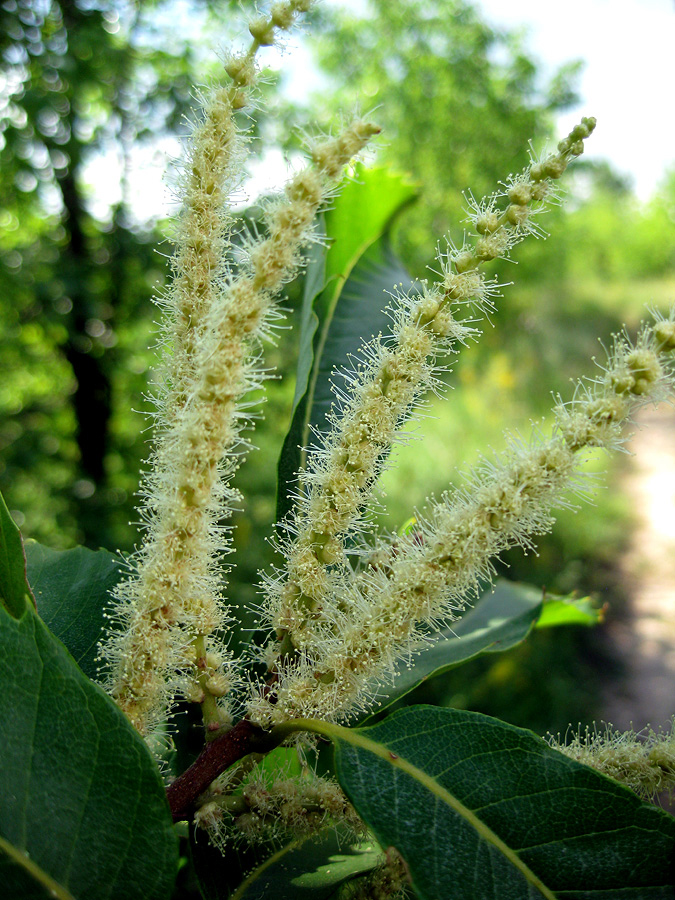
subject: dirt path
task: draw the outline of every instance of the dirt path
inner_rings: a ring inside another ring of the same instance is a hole
[[[609,637],[625,670],[625,680],[605,689],[603,718],[624,731],[632,724],[638,730],[648,723],[655,727],[667,725],[675,710],[675,410],[663,406],[658,409],[646,409],[639,417],[640,427],[630,442],[629,448],[634,454],[632,472],[626,485],[635,502],[641,520],[635,532],[630,549],[621,564],[631,602],[627,618],[609,624]]]

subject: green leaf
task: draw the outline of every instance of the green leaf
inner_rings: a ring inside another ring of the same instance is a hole
[[[352,837],[329,828],[312,838],[300,838],[271,852],[269,848],[259,848],[256,855],[256,850],[238,851],[230,849],[225,857],[208,845],[204,833],[197,833],[191,840],[193,859],[204,897],[208,900],[306,900],[332,900],[337,897],[340,887],[350,880],[373,870],[382,858],[382,851],[374,841],[356,841]],[[227,890],[233,872],[248,872],[246,878],[232,890]]]
[[[281,777],[287,778],[292,777],[300,777],[303,772],[303,764],[298,753],[297,748],[280,746],[275,748],[270,752],[265,755],[258,765],[257,770],[264,772],[268,778]]]
[[[121,578],[121,559],[105,550],[93,551],[83,547],[58,552],[32,541],[26,541],[26,551],[28,580],[36,598],[38,613],[53,634],[63,642],[81,668],[92,680],[96,679],[98,667],[97,659],[98,645],[111,622],[103,617],[109,604],[111,590]]]
[[[485,653],[503,652],[519,644],[528,636],[542,612],[542,592],[526,584],[517,584],[500,578],[493,589],[485,594],[454,623],[439,633],[429,633],[435,642],[410,661],[398,661],[392,683],[373,682],[372,691],[378,702],[378,712],[404,696],[425,680],[435,677]]]
[[[23,852],[18,850],[0,836],[0,881],[7,896],[24,900],[46,900],[50,898],[58,900],[73,900],[72,894],[56,882]]]
[[[27,603],[32,602],[32,598],[29,585],[26,578],[26,565],[20,532],[10,514],[3,498],[0,494],[0,601],[5,610],[15,617],[20,617],[25,611]]]
[[[380,850],[371,843],[355,841],[353,835],[328,828],[312,839],[301,837],[282,846],[266,844],[250,845],[242,841],[235,846],[229,842],[222,851],[212,846],[203,830],[191,829],[190,846],[193,865],[204,897],[208,900],[271,898],[292,900],[296,897],[317,900],[334,896],[339,886],[348,880],[374,868]],[[303,771],[296,747],[277,747],[265,756],[259,765],[270,778],[300,776]]]
[[[604,607],[598,608],[594,605],[592,599],[588,597],[579,598],[547,596],[544,600],[542,612],[536,624],[537,629],[563,625],[581,625],[589,627],[602,623],[605,611]]]
[[[675,818],[642,802],[627,789],[582,764],[570,760],[530,732],[477,713],[431,707],[409,707],[373,727],[352,729],[312,720],[295,723],[334,741],[336,774],[355,807],[383,847],[394,846],[404,858],[420,900],[520,900],[542,898],[563,900],[672,900],[674,880]]]
[[[16,620],[0,608],[0,698],[0,880],[11,887],[8,897],[53,896],[78,900],[162,900],[171,896],[177,865],[177,844],[161,778],[144,742],[109,698],[79,670],[61,643],[50,632],[30,607]]]
[[[346,182],[333,205],[326,214],[327,236],[332,243],[328,256],[326,273],[329,280],[334,277],[337,281],[346,280],[355,263],[367,248],[390,227],[392,220],[404,206],[410,203],[417,196],[417,188],[403,177],[386,168],[366,168],[360,164],[356,169],[354,178]]]
[[[378,698],[378,712],[405,696],[422,682],[435,677],[484,654],[504,652],[524,641],[534,628],[553,627],[568,625],[594,625],[602,621],[602,610],[595,609],[590,598],[543,596],[541,590],[527,584],[498,579],[493,589],[486,593],[455,622],[439,632],[428,632],[434,642],[411,660],[400,660],[395,668],[392,683],[372,682],[372,694]],[[357,722],[365,722],[373,713],[366,713]]]
[[[316,245],[311,254],[305,282],[300,322],[299,354],[292,422],[281,451],[278,469],[277,521],[282,521],[292,509],[292,492],[296,475],[304,465],[303,449],[311,442],[311,426],[323,426],[332,398],[329,388],[329,377],[334,367],[345,364],[349,354],[357,351],[362,341],[386,327],[388,321],[381,310],[386,304],[385,293],[397,284],[411,285],[410,277],[391,251],[385,235],[395,215],[415,197],[416,189],[401,178],[383,169],[365,169],[359,166],[356,179],[348,182],[323,220],[325,237],[329,244],[328,251]]]
[[[305,900],[328,900],[337,896],[338,889],[348,881],[373,870],[382,858],[382,851],[375,842],[356,842],[338,834],[331,828],[312,839],[299,840],[279,850],[250,874],[233,895],[232,900]]]
[[[303,438],[306,445],[311,439],[310,427],[324,431],[328,426],[327,416],[336,397],[331,388],[331,375],[338,389],[347,387],[339,367],[348,363],[350,357],[357,353],[363,341],[376,334],[389,332],[390,321],[385,311],[389,298],[388,293],[398,285],[405,290],[413,286],[413,280],[390,246],[387,232],[363,253],[343,286],[323,344],[321,355],[315,359],[315,384],[310,415]]]

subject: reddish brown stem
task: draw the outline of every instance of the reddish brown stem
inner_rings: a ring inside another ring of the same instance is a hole
[[[167,788],[167,795],[174,822],[189,819],[193,810],[197,799],[219,775],[235,762],[254,751],[258,752],[262,749],[272,749],[275,741],[270,741],[270,736],[244,718],[228,732],[208,743],[196,761]]]

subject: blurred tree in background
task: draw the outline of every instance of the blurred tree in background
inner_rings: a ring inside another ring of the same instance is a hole
[[[420,186],[420,202],[410,211],[396,237],[396,245],[418,276],[434,255],[433,239],[448,233],[461,243],[466,190],[478,198],[492,192],[507,173],[520,171],[527,162],[528,141],[551,137],[553,115],[578,102],[573,83],[583,63],[571,62],[546,83],[517,36],[489,26],[473,4],[462,0],[371,0],[367,6],[368,28],[363,19],[338,9],[323,11],[324,27],[315,40],[319,63],[330,79],[330,88],[315,100],[333,120],[340,110],[372,106],[383,127],[382,159],[413,176]]]
[[[129,179],[133,153],[183,129],[180,121],[190,108],[197,50],[174,24],[180,9],[166,4],[137,4],[116,0],[5,0],[0,6],[0,283],[2,294],[0,340],[6,377],[0,389],[0,485],[27,534],[57,546],[77,541],[91,545],[129,545],[128,520],[142,447],[138,424],[128,416],[130,406],[140,405],[148,359],[145,354],[152,315],[149,299],[162,278],[163,266],[152,248],[159,237],[151,218],[140,216]],[[88,184],[92,162],[104,184]]]
[[[524,48],[521,37],[488,26],[473,3],[456,0],[370,0],[359,15],[341,8],[319,7],[323,28],[314,30],[311,44],[326,81],[319,84],[302,125],[318,114],[328,122],[341,110],[372,105],[385,130],[379,160],[409,174],[419,186],[419,201],[404,212],[394,227],[393,244],[412,273],[421,278],[443,234],[461,245],[468,188],[476,199],[497,189],[502,178],[526,165],[530,138],[535,152],[552,141],[554,117],[579,101],[574,86],[583,62],[570,62],[545,80],[540,65]],[[402,453],[401,466],[386,482],[392,529],[398,526],[413,490],[421,500],[430,490],[442,490],[456,466],[470,464],[470,454],[503,444],[502,432],[550,411],[552,391],[565,392],[570,378],[587,369],[587,359],[597,353],[597,339],[639,320],[645,303],[669,304],[675,284],[675,217],[672,176],[656,199],[640,205],[626,180],[605,164],[580,159],[565,187],[573,196],[540,221],[542,229],[553,234],[551,241],[528,241],[516,249],[517,273],[499,262],[493,266],[502,281],[514,280],[494,314],[495,329],[487,328],[479,344],[460,356],[451,382],[461,386],[448,403],[432,408],[439,421],[425,425],[425,444],[434,446],[433,461],[421,467],[419,444]],[[586,562],[572,568],[588,572],[615,550],[628,531],[623,502],[614,493],[600,501],[593,528],[585,529]],[[569,573],[561,575],[562,540],[573,560],[582,551],[578,523],[564,527],[544,542],[557,551],[541,552],[540,581],[563,591],[576,586]],[[530,559],[517,569],[520,575],[534,561]]]
[[[369,0],[362,17],[337,8],[319,7],[325,26],[312,41],[316,56],[328,80],[314,95],[309,121],[318,108],[328,122],[341,110],[373,104],[385,132],[379,158],[412,176],[420,188],[420,200],[402,216],[392,238],[412,273],[421,278],[434,254],[434,241],[447,234],[460,244],[467,190],[477,198],[494,191],[507,173],[520,171],[527,161],[528,140],[537,151],[553,138],[553,117],[578,102],[575,84],[584,62],[573,60],[544,81],[539,63],[524,49],[521,37],[489,26],[472,3],[458,0]],[[559,389],[595,349],[596,336],[636,320],[645,301],[663,301],[670,287],[662,281],[673,275],[675,260],[675,224],[672,206],[673,179],[659,199],[641,208],[624,179],[607,165],[580,161],[574,170],[571,189],[576,198],[542,220],[542,228],[554,234],[553,241],[529,242],[517,251],[518,269],[515,285],[498,311],[494,342],[487,336],[471,357],[482,372],[504,352],[504,331],[517,343],[506,352],[523,359],[512,392],[536,401],[539,413],[549,408],[549,391]],[[503,265],[495,267],[504,281],[510,276]],[[629,282],[642,284],[636,297],[633,284],[622,294]],[[534,372],[525,362],[537,358]]]

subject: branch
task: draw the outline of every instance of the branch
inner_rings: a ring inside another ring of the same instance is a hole
[[[208,743],[196,761],[167,788],[167,795],[174,822],[189,819],[197,799],[219,775],[234,763],[250,753],[256,751],[273,749],[279,742],[244,718],[228,732]]]

